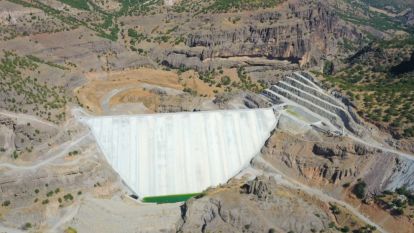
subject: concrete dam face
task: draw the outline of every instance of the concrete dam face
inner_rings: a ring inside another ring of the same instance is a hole
[[[140,197],[194,193],[201,192],[209,187],[218,185],[226,182],[248,164],[253,157],[258,154],[277,122],[273,109],[240,110],[213,111],[203,112],[189,112],[145,115],[89,117],[82,119],[90,128],[108,162],[132,190]]]

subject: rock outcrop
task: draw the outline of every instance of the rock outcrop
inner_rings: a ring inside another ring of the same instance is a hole
[[[308,141],[305,139],[299,139],[284,133],[276,133],[269,139],[265,149],[262,150],[265,159],[288,175],[303,180],[312,186],[319,186],[324,189],[328,190],[332,187],[340,186],[348,183],[352,183],[359,179],[363,180],[367,185],[367,194],[378,194],[386,190],[393,190],[405,186],[410,190],[414,190],[414,183],[411,178],[414,174],[414,160],[359,143],[347,138],[333,138],[325,137],[317,142]],[[286,142],[282,142],[278,138],[283,138]]]
[[[290,189],[282,186],[278,186],[273,178],[265,177],[261,177],[250,181],[248,181],[242,185],[250,194],[246,195],[244,191],[240,194],[240,184],[236,181],[230,183],[211,192],[208,191],[205,196],[197,199],[193,198],[186,202],[182,207],[182,220],[178,227],[178,232],[285,232],[291,231],[298,232],[306,232],[328,230],[328,225],[333,219],[330,218],[329,211],[325,204],[314,199],[299,191]],[[271,198],[259,198],[255,195],[263,195],[268,192],[272,192]]]
[[[312,151],[315,155],[319,155],[328,158],[335,156],[341,157],[345,157],[350,153],[354,155],[365,155],[369,153],[373,154],[376,150],[372,148],[368,148],[367,146],[358,143],[345,145],[338,145],[335,147],[325,145],[327,144],[319,143],[315,143],[313,146]]]
[[[256,177],[254,180],[249,181],[245,184],[241,186],[241,193],[250,194],[257,196],[257,198],[261,200],[265,200],[269,198],[269,195],[270,197],[272,193],[265,181],[261,178]]]
[[[322,2],[315,3],[311,1],[290,1],[283,4],[277,9],[252,11],[248,17],[243,14],[243,23],[230,27],[225,27],[220,21],[209,30],[199,29],[184,32],[186,36],[186,47],[176,47],[166,50],[162,58],[163,64],[175,67],[184,66],[197,69],[204,69],[209,68],[214,64],[213,60],[218,58],[223,59],[235,57],[265,58],[271,60],[285,60],[305,66],[318,65],[327,54],[335,54],[341,56],[338,52],[337,43],[345,39],[357,43],[362,38],[362,34],[355,29],[342,22],[333,10]],[[198,18],[208,21],[215,22],[212,15],[202,15]],[[226,65],[234,65],[232,62]]]

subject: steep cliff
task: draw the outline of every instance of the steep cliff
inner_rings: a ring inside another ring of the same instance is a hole
[[[239,21],[233,20],[233,24],[226,23],[225,15],[196,16],[195,20],[205,19],[212,24],[209,28],[203,27],[187,32],[185,36],[186,40],[185,49],[172,47],[165,52],[164,63],[174,66],[185,65],[195,68],[201,68],[211,65],[211,60],[219,58],[246,57],[261,57],[272,60],[286,60],[307,67],[321,64],[324,58],[328,56],[340,56],[338,44],[346,40],[358,44],[363,36],[356,29],[345,24],[330,7],[321,2],[305,1],[288,1],[273,9],[259,10],[233,14],[228,18],[235,18]],[[178,63],[178,59],[183,60]]]

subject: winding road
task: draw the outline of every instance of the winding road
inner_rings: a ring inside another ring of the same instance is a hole
[[[81,142],[91,134],[89,132],[85,134],[76,139],[77,140],[67,142],[60,145],[55,149],[53,151],[49,151],[48,155],[52,155],[50,157],[40,162],[30,165],[19,165],[8,163],[2,163],[0,164],[0,168],[4,167],[12,169],[21,170],[33,170],[48,164],[49,163],[55,160],[60,157],[67,155],[71,148],[72,148]],[[56,150],[60,152],[56,153]]]
[[[40,123],[47,126],[52,127],[56,129],[59,128],[58,126],[48,121],[42,119],[38,117],[30,115],[18,113],[15,113],[4,110],[0,110],[0,115],[2,115],[10,118],[23,119],[28,121],[32,121]]]

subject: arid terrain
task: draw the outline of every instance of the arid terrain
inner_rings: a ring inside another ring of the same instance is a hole
[[[360,0],[206,0],[0,0],[0,232],[109,232],[348,232],[372,232],[413,233],[414,227],[414,2],[407,0],[376,1]],[[204,190],[185,201],[164,204],[148,203],[139,198],[111,166],[88,126],[79,119],[86,117],[248,109],[273,108],[278,123],[270,137],[250,163],[226,183]]]

